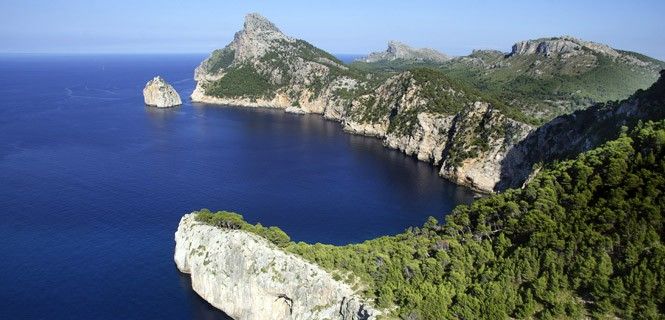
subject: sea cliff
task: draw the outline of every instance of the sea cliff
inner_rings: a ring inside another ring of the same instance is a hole
[[[191,96],[193,101],[213,104],[280,108],[293,113],[315,113],[340,122],[348,132],[382,138],[386,147],[397,149],[438,166],[443,165],[439,174],[457,183],[484,192],[491,192],[499,181],[500,172],[496,169],[511,146],[529,133],[534,127],[505,116],[508,107],[447,78],[439,72],[427,70],[406,71],[387,77],[350,69],[331,55],[303,41],[286,36],[272,23],[258,14],[249,14],[245,20],[244,27],[225,48],[215,51],[195,69],[196,88]],[[481,135],[483,142],[470,135]]]
[[[244,230],[216,227],[197,221],[193,212],[182,217],[175,235],[176,245],[174,259],[179,271],[190,274],[193,289],[204,299],[236,320],[294,319],[331,319],[354,320],[375,319],[379,312],[366,303],[349,285],[334,279],[330,273],[298,256],[284,251],[272,243],[257,235]]]
[[[163,108],[174,107],[182,104],[181,98],[174,88],[169,84],[160,76],[156,76],[147,83],[143,91],[145,105]]]
[[[315,113],[340,122],[347,132],[381,138],[386,147],[396,149],[437,166],[442,177],[481,192],[497,192],[523,184],[539,162],[549,162],[587,150],[618,135],[616,126],[608,135],[599,131],[569,130],[570,134],[557,136],[561,120],[571,127],[589,124],[580,122],[579,117],[555,116],[575,107],[561,107],[574,102],[588,104],[592,96],[552,95],[549,82],[538,82],[549,77],[564,77],[569,85],[583,89],[590,84],[574,84],[569,76],[582,74],[617,81],[616,87],[639,87],[656,80],[659,68],[665,63],[632,53],[613,49],[605,45],[568,37],[540,39],[521,42],[514,45],[511,52],[476,51],[468,57],[427,59],[401,44],[392,43],[377,68],[396,61],[428,62],[425,66],[389,71],[346,65],[328,53],[302,40],[285,35],[270,21],[257,13],[247,15],[243,28],[226,47],[215,51],[195,69],[196,88],[191,97],[193,101],[212,104],[279,108],[292,113]],[[525,88],[511,86],[499,90],[500,78],[485,78],[479,74],[505,73],[511,77],[522,74],[522,65],[532,66],[534,79],[527,81],[534,86]],[[635,81],[628,83],[625,77],[616,75],[626,69],[636,70]],[[552,138],[558,147],[552,148],[537,141],[536,136]],[[601,69],[611,71],[614,76],[599,74]],[[626,89],[613,95],[622,96]],[[594,105],[595,110],[604,109]]]

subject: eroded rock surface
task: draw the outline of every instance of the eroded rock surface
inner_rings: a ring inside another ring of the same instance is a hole
[[[286,252],[264,239],[254,234],[239,230],[224,229],[203,224],[195,221],[195,214],[187,214],[181,220],[175,235],[176,245],[174,259],[179,271],[190,274],[193,289],[203,298],[211,304],[237,320],[296,319],[331,319],[354,320],[374,319],[380,313],[358,296],[350,286],[334,279],[331,274],[298,256]]]
[[[181,98],[174,88],[159,76],[157,76],[149,81],[146,85],[143,91],[145,105],[163,108],[177,106],[182,104]]]

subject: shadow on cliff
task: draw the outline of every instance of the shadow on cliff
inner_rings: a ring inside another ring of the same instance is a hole
[[[178,271],[181,287],[185,290],[187,290],[190,298],[191,306],[191,315],[190,319],[215,320],[233,320],[233,319],[220,310],[214,307],[196,293],[192,288],[190,275]]]
[[[629,98],[620,102],[601,103],[584,110],[580,110],[570,114],[560,116],[543,125],[531,133],[511,149],[501,163],[501,178],[494,191],[501,191],[511,188],[522,187],[538,164],[546,164],[559,160],[570,159],[601,144],[619,137],[623,126],[630,127],[636,125],[638,121],[657,120],[665,118],[665,69],[660,72],[660,77],[648,90],[639,90]]]

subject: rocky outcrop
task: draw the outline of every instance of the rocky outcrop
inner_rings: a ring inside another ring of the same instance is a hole
[[[450,57],[436,50],[428,48],[413,48],[403,43],[396,41],[390,41],[385,52],[375,52],[370,54],[365,58],[361,60],[370,63],[385,61],[401,60],[418,62],[419,61],[440,62],[444,62],[451,59]]]
[[[510,119],[487,103],[477,102],[470,107],[459,113],[455,119],[455,125],[451,133],[449,142],[450,148],[444,153],[445,159],[438,174],[458,184],[465,185],[480,191],[500,191],[497,187],[501,180],[501,168],[508,153],[533,130],[532,126]]]
[[[350,101],[336,94],[341,91],[353,91],[363,84],[347,73],[348,68],[336,58],[304,41],[286,36],[271,22],[257,13],[253,13],[246,16],[243,29],[235,34],[233,41],[224,48],[215,51],[195,69],[196,88],[190,98],[197,102],[233,105],[271,107],[285,109],[297,113],[318,113],[334,119],[342,118],[345,107]],[[252,84],[238,84],[238,78],[252,78]]]
[[[582,54],[584,49],[585,49],[612,57],[616,57],[620,56],[620,53],[606,45],[582,40],[567,36],[562,37],[546,38],[516,42],[511,49],[511,55],[520,55],[539,54],[547,56],[554,54]]]
[[[143,89],[144,101],[146,105],[163,108],[177,106],[182,104],[182,102],[179,95],[172,86],[159,76],[157,76],[149,81]]]
[[[600,55],[632,65],[653,70],[654,68],[658,68],[657,64],[643,57],[639,57],[628,52],[619,51],[607,45],[567,36],[562,37],[544,38],[517,42],[512,47],[510,56],[525,55],[530,55],[535,54],[549,57],[550,56],[560,55],[564,58],[567,58],[578,55]]]
[[[426,73],[420,76],[417,71],[402,73],[389,79],[372,93],[356,99],[343,123],[345,131],[383,138],[386,147],[400,150],[421,160],[441,166],[440,175],[458,184],[467,186],[482,192],[493,192],[501,177],[501,166],[506,155],[513,147],[533,130],[532,126],[511,119],[480,97],[447,83],[445,78],[440,78],[438,73]],[[460,106],[443,113],[437,105],[441,99],[454,102]]]
[[[298,256],[286,252],[261,237],[245,231],[224,229],[203,224],[196,221],[194,213],[183,216],[175,234],[176,245],[174,259],[179,270],[190,274],[193,289],[204,299],[236,320],[295,319],[333,319],[354,320],[375,319],[380,313],[358,296],[350,286],[334,279],[331,274]]]
[[[417,114],[417,125],[415,129],[411,134],[407,135],[392,133],[385,134],[385,145],[390,148],[400,150],[409,155],[414,155],[420,160],[434,163],[436,165],[440,164],[444,156],[444,151],[449,142],[449,137],[455,121],[455,116],[449,115],[445,115],[424,112]]]

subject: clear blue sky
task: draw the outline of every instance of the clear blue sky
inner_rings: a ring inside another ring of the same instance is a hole
[[[519,40],[558,35],[570,35],[607,44],[617,48],[636,51],[665,60],[665,0],[605,1],[578,0],[484,1],[372,1],[368,0],[334,1],[245,1],[200,0],[180,1],[158,0],[117,0],[113,1],[81,0],[2,0],[0,4],[0,52],[113,53],[164,53],[207,52],[227,44],[241,27],[244,15],[249,12],[259,12],[273,21],[287,34],[304,39],[332,53],[365,53],[384,49],[388,40],[395,39],[417,46],[431,47],[453,55],[465,55],[475,48],[489,48],[508,51],[513,43]]]

